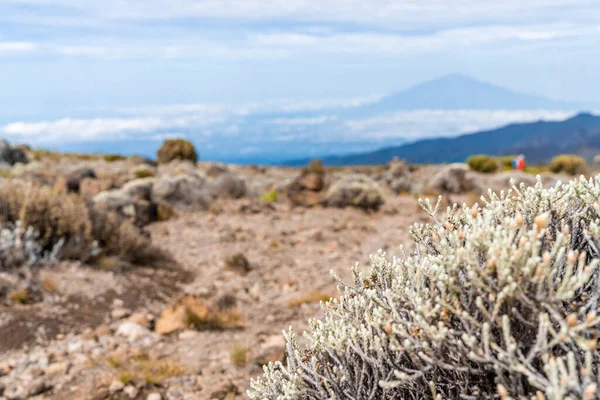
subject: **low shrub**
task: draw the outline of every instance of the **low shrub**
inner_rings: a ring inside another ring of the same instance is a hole
[[[192,143],[183,139],[166,139],[158,151],[157,156],[157,162],[160,164],[168,163],[174,160],[188,160],[193,162],[197,162],[197,154]]]
[[[39,246],[39,254],[55,254],[59,246],[60,258],[86,260],[99,254],[100,249],[104,255],[116,255],[130,262],[142,262],[159,255],[148,239],[130,222],[122,219],[115,214],[107,212],[103,209],[94,207],[76,194],[57,194],[51,188],[12,180],[0,182],[0,223],[10,226],[21,226],[27,231],[30,238],[35,236],[35,241]]]
[[[126,157],[119,154],[106,154],[108,155],[104,155],[103,159],[107,162],[112,162],[125,160],[126,158]]]
[[[587,165],[585,159],[581,157],[574,155],[559,155],[555,157],[551,160],[550,166],[550,170],[555,173],[559,173],[563,172],[572,175],[576,175],[585,174],[587,171]]]
[[[472,170],[483,173],[492,173],[497,171],[500,167],[498,160],[494,157],[489,156],[485,155],[473,155],[467,159],[467,163]]]
[[[135,175],[136,179],[141,179],[146,178],[153,177],[156,175],[155,174],[152,170],[146,169],[140,169],[135,171]]]
[[[306,347],[299,348],[292,330],[287,335],[287,362],[267,365],[263,378],[251,381],[250,399],[281,398],[322,399],[326,398],[387,399],[597,399],[600,325],[600,275],[598,271],[600,238],[600,181],[600,177],[588,180],[583,178],[545,190],[540,180],[534,187],[515,187],[509,192],[482,198],[483,206],[449,206],[445,218],[437,214],[441,199],[435,207],[429,201],[422,204],[434,223],[414,225],[410,231],[416,247],[414,252],[390,259],[381,251],[372,257],[372,269],[365,274],[354,268],[354,285],[343,284],[339,297],[323,307],[324,319],[310,321]]]
[[[323,174],[325,173],[325,169],[323,164],[321,160],[311,160],[308,165],[308,166],[302,168],[301,172],[305,175],[310,174]]]

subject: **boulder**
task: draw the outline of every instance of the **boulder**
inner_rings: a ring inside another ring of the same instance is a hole
[[[378,210],[381,205],[385,203],[380,186],[373,180],[367,176],[362,174],[354,174],[342,177],[330,187],[325,196],[323,203],[325,206],[342,208],[349,206],[360,208],[366,210]]]
[[[18,163],[26,164],[28,161],[27,157],[25,153],[22,149],[12,146],[5,140],[0,140],[0,163],[5,163],[12,166]]]
[[[89,178],[83,178],[79,185],[79,193],[85,196],[93,197],[102,192],[110,190],[116,187],[115,186],[112,181],[112,180],[104,178],[103,179]]]
[[[230,198],[237,199],[241,198],[245,196],[247,192],[247,188],[244,180],[231,173],[223,173],[214,181],[213,185],[213,189],[216,196],[223,198]]]
[[[112,211],[127,218],[132,219],[136,225],[143,226],[149,223],[157,220],[157,207],[155,203],[142,199],[137,199],[122,189],[117,189],[99,193],[93,199],[95,206],[104,208],[108,211]]]
[[[81,168],[64,175],[58,176],[54,183],[53,187],[57,192],[62,193],[72,192],[73,193],[79,193],[81,190],[81,182],[85,179],[95,179],[96,175],[93,169],[89,168]]]
[[[152,333],[146,328],[133,322],[127,321],[120,324],[116,332],[120,336],[124,337],[131,341],[137,340],[146,337]]]
[[[284,337],[281,335],[275,335],[268,337],[260,347],[258,354],[255,359],[255,363],[259,366],[268,365],[271,361],[272,363],[279,362],[284,362],[286,354],[286,343]]]
[[[228,168],[225,166],[216,164],[212,164],[205,172],[206,176],[210,178],[216,178],[225,173],[229,172]]]
[[[169,204],[175,207],[199,207],[203,209],[208,209],[213,200],[213,196],[205,179],[195,174],[186,174],[178,176],[167,176],[157,179],[152,188],[152,192],[151,197],[153,202],[159,204]]]
[[[381,175],[381,179],[394,193],[411,192],[413,188],[412,181],[410,175],[411,174],[409,166],[402,160],[395,159],[388,164],[386,170]]]
[[[152,195],[152,189],[154,184],[157,179],[150,177],[146,178],[137,179],[127,182],[121,189],[122,192],[136,200],[151,201]]]
[[[444,166],[432,179],[429,184],[430,189],[436,192],[440,193],[461,194],[473,191],[480,191],[480,187],[476,183],[470,170],[467,164],[461,163],[455,163]]]

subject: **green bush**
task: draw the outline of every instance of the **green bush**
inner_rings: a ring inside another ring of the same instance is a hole
[[[467,159],[467,163],[472,170],[483,173],[492,173],[497,171],[500,166],[496,158],[490,156],[484,155],[473,155]]]
[[[598,294],[600,290],[600,275],[598,271],[600,240],[600,181],[600,177],[588,180],[584,178],[544,190],[540,181],[535,187],[521,186],[499,196],[493,193],[482,199],[483,207],[453,206],[443,216],[438,214],[439,202],[435,207],[427,201],[422,205],[433,221],[431,225],[417,224],[410,231],[417,248],[409,254],[401,251],[400,256],[390,259],[381,251],[372,257],[372,268],[364,274],[358,267],[354,269],[354,283],[340,286],[340,298],[323,305],[324,319],[310,321],[305,344],[299,348],[292,330],[287,335],[287,362],[267,365],[263,378],[251,381],[250,399],[460,399],[597,399],[600,325]]]
[[[141,179],[155,176],[155,174],[152,170],[146,169],[140,169],[135,171],[135,176],[137,179]]]
[[[168,163],[174,160],[188,160],[193,162],[197,162],[197,154],[192,143],[183,139],[166,139],[158,151],[157,156],[157,163]]]
[[[272,203],[277,201],[279,197],[279,194],[277,190],[269,190],[261,195],[260,197],[260,201],[264,203]]]
[[[572,175],[577,175],[584,174],[587,170],[587,165],[585,159],[581,157],[574,155],[566,155],[559,155],[553,158],[550,164],[550,170],[555,173],[559,173],[563,172]]]
[[[112,162],[124,160],[126,159],[126,157],[119,154],[106,154],[108,155],[104,155],[104,160],[107,162]]]

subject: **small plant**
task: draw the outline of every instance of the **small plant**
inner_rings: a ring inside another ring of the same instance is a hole
[[[185,374],[186,370],[184,366],[169,360],[149,356],[148,354],[143,353],[126,357],[114,354],[107,358],[106,362],[110,367],[114,369],[119,379],[124,385],[133,384],[144,384],[159,385],[169,378]]]
[[[183,139],[166,139],[158,151],[157,156],[157,162],[160,164],[168,163],[174,160],[189,160],[196,164],[198,156],[192,143]]]
[[[137,179],[141,179],[146,178],[153,177],[156,175],[155,174],[152,170],[146,169],[139,169],[135,171],[135,176]]]
[[[238,329],[243,327],[244,325],[239,314],[237,307],[232,307],[230,308],[222,309],[203,315],[199,315],[188,310],[187,313],[188,326],[200,330],[217,330]]]
[[[241,368],[245,367],[248,364],[249,360],[248,348],[243,345],[238,343],[234,347],[231,351],[230,356],[231,361],[236,367]]]
[[[279,194],[277,190],[272,189],[262,194],[259,199],[262,203],[270,203],[277,202],[279,197]]]
[[[43,289],[49,293],[53,294],[58,292],[58,284],[51,276],[47,275],[43,277],[41,282]]]
[[[167,204],[158,204],[157,207],[157,217],[158,221],[165,221],[171,219],[175,214],[175,212],[172,206]]]
[[[555,173],[563,172],[573,176],[578,175],[585,174],[587,171],[587,165],[585,159],[581,157],[574,155],[558,155],[551,160],[550,166],[550,170]]]
[[[126,157],[119,154],[108,154],[103,157],[106,162],[112,162],[121,161],[126,159]]]
[[[467,159],[467,163],[472,170],[483,173],[492,173],[497,171],[500,167],[498,160],[493,157],[485,155],[473,155]]]
[[[8,298],[12,303],[17,304],[25,304],[29,302],[30,300],[30,296],[27,290],[25,289],[18,289],[9,293]]]
[[[233,255],[226,258],[225,262],[225,266],[230,269],[240,273],[244,274],[248,273],[251,269],[251,265],[246,256],[242,253],[237,253]]]
[[[334,297],[321,292],[316,291],[306,294],[302,295],[293,299],[288,302],[288,307],[293,308],[299,307],[304,304],[323,302],[328,302]]]

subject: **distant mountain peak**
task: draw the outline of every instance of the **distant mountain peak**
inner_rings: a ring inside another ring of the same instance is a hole
[[[397,92],[387,96],[377,103],[362,107],[360,110],[353,110],[359,115],[386,113],[403,110],[436,109],[446,110],[473,109],[517,110],[530,109],[559,109],[564,110],[580,108],[576,105],[566,102],[556,101],[538,96],[519,93],[472,77],[461,73],[450,73],[421,83],[402,91]]]

